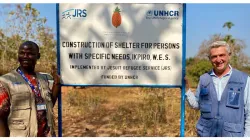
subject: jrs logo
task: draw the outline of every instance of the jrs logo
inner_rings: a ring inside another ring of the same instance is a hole
[[[87,15],[87,10],[85,9],[67,9],[69,10],[64,10],[66,11],[62,12],[62,19],[70,19],[81,18],[85,18]]]

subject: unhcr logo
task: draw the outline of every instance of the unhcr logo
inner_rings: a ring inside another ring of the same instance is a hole
[[[167,19],[178,19],[179,15],[179,11],[175,10],[150,10],[148,11],[147,11],[146,15],[146,19],[164,19],[162,20]]]

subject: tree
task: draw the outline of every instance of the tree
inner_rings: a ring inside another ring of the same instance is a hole
[[[191,82],[191,86],[195,86],[197,85],[199,81],[199,77],[203,74],[209,71],[210,69],[211,71],[212,66],[210,62],[206,59],[200,59],[196,58],[195,60],[192,60],[192,64],[189,64],[187,67],[187,75],[188,79],[189,79],[193,80],[189,82]]]
[[[231,55],[231,64],[235,67],[241,69],[242,69],[243,66],[245,66],[249,65],[249,60],[248,56],[243,53],[243,49],[247,48],[246,47],[245,43],[244,42],[244,41],[238,39],[232,38],[234,37],[230,34],[226,34],[228,35],[225,35],[224,40],[225,41],[230,45]],[[229,21],[224,23],[223,28],[228,28],[228,32],[233,26],[236,26],[231,22]]]
[[[200,44],[199,50],[196,56],[194,57],[200,59],[204,59],[208,60],[208,56],[209,52],[208,53],[209,49],[209,45],[216,41],[220,41],[223,40],[223,36],[220,34],[215,34],[208,39],[210,40],[204,40],[201,45]]]
[[[195,58],[193,57],[189,57],[191,58],[187,58],[186,61],[186,66],[188,66],[194,64],[195,60]]]
[[[2,20],[9,24],[7,26],[0,30],[0,52],[1,56],[0,61],[3,67],[0,70],[3,71],[8,71],[16,67],[17,67],[18,63],[16,62],[17,58],[17,51],[20,44],[26,40],[30,40],[36,42],[40,48],[41,58],[38,62],[37,68],[46,72],[50,72],[51,65],[55,64],[56,52],[55,53],[56,40],[54,39],[54,35],[53,31],[50,27],[46,26],[47,19],[45,17],[41,18],[38,10],[32,7],[32,4],[27,4],[13,4],[6,7],[6,6],[2,8],[4,12],[2,12],[3,16],[1,16]]]
[[[236,40],[231,36],[233,35],[227,35],[224,37],[224,41],[225,41],[230,44],[235,44]]]
[[[226,36],[225,34],[224,41],[225,41],[231,45],[235,45],[236,41],[231,34],[227,34]],[[232,27],[233,26],[235,25],[233,23],[229,21],[230,22],[225,22],[223,26],[224,29],[225,27],[228,28],[228,32]]]
[[[228,21],[229,22],[225,22],[223,25],[223,28],[228,28],[229,31],[234,25],[232,22]]]

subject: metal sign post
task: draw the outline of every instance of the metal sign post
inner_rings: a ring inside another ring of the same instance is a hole
[[[185,85],[185,81],[184,78],[186,74],[186,70],[185,72],[186,66],[186,61],[183,61],[182,63],[183,68],[182,75],[182,79],[181,96],[181,123],[180,132],[180,136],[183,137],[185,136],[185,87],[186,89]],[[183,43],[183,60],[186,60],[186,4],[183,4],[183,21],[182,34],[183,36],[182,35]]]
[[[56,10],[57,26],[57,65],[58,75],[61,75],[60,70],[60,33],[59,18],[59,5],[57,2],[56,6]],[[62,137],[62,98],[61,85],[60,85],[58,97],[58,136],[61,137]]]

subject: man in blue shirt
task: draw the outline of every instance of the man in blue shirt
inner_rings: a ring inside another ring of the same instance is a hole
[[[246,137],[250,136],[250,79],[248,75],[231,67],[229,64],[230,58],[230,47],[226,42],[222,41],[216,41],[210,45],[209,52],[209,59],[213,67],[211,71],[202,75],[199,82],[195,95],[190,91],[188,81],[186,78],[186,87],[188,90],[186,93],[187,100],[190,106],[195,109],[199,109],[201,113],[200,117],[196,126],[198,136],[203,137],[240,137],[244,136]]]

